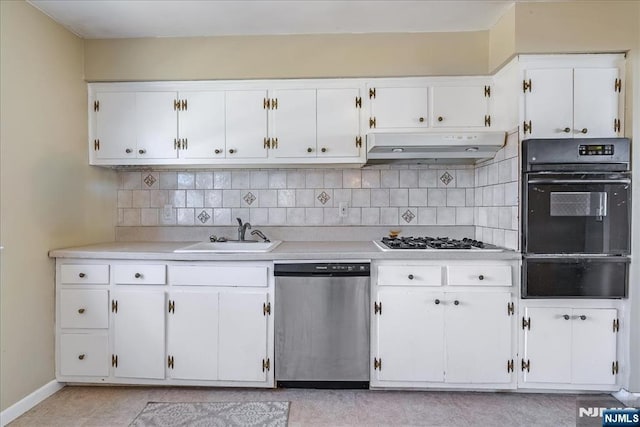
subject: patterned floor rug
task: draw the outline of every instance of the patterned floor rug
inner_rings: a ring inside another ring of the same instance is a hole
[[[289,402],[274,402],[265,401],[261,402],[209,402],[191,403],[169,402],[149,402],[141,412],[130,425],[130,427],[176,427],[180,426],[199,427],[219,426],[230,427],[234,426],[286,427],[288,422]]]

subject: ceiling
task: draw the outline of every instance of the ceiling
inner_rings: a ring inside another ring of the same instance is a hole
[[[449,32],[486,30],[492,26],[515,1],[484,1],[372,0],[203,0],[26,0],[80,37],[94,39],[151,37],[180,37],[238,35],[303,34],[412,32]]]

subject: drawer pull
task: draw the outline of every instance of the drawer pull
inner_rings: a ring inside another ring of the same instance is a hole
[[[84,278],[86,276],[85,273],[81,273],[83,272],[79,273],[79,277],[82,278]]]
[[[456,306],[460,304],[459,300],[454,300],[454,305],[456,305]]]
[[[484,280],[485,276],[484,278],[484,274],[483,276],[482,274],[478,276],[478,278],[480,281]]]
[[[587,318],[586,315],[580,315],[579,318],[584,321]]]
[[[85,354],[80,354],[78,357],[79,360],[84,360],[85,356]]]
[[[144,276],[140,273],[135,273],[134,277],[140,279],[138,278],[142,278]]]
[[[435,299],[434,302],[437,306],[438,305],[440,304],[440,300],[439,299]]]
[[[78,313],[81,314],[83,314],[85,312],[85,308],[80,308],[79,310],[78,308]]]
[[[409,274],[408,277],[409,280],[413,280],[414,279],[414,275],[413,274]]]
[[[563,317],[565,320],[569,320],[570,318],[571,317],[567,314],[563,315]]]

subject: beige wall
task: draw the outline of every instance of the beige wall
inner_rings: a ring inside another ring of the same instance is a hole
[[[516,3],[515,10],[516,41],[515,46],[517,53],[553,53],[625,51],[636,47],[636,34],[638,26],[637,13],[640,2],[636,1],[612,1],[534,2]]]
[[[83,73],[83,42],[31,6],[21,1],[0,1],[0,44],[1,149],[0,174],[0,244],[5,247],[0,253],[0,406],[2,410],[54,379],[54,262],[47,257],[48,250],[59,247],[114,239],[116,174],[110,170],[89,167],[87,157],[87,112],[86,89]]]
[[[87,40],[85,44],[86,80],[91,81],[225,79],[399,76],[486,74],[488,65],[488,31],[477,32],[449,33],[386,34],[312,35],[181,38],[118,39],[112,40]]]
[[[515,22],[516,10],[514,5],[507,10],[504,14],[489,31],[489,66],[488,70],[492,73],[497,70],[514,55],[516,51],[515,46],[516,31]]]

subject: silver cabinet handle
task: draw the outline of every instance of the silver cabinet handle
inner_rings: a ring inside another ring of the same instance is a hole
[[[564,315],[563,316],[564,320],[569,320],[570,318],[571,317],[567,314],[566,314]]]
[[[142,278],[143,275],[140,273],[135,273],[134,277],[137,278]]]

